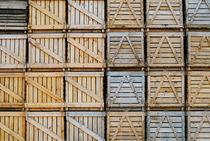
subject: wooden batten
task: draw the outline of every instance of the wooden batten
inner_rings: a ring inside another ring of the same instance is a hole
[[[28,34],[29,50],[29,55],[27,67],[28,68],[33,70],[34,69],[40,69],[38,70],[45,69],[51,69],[51,71],[56,71],[56,69],[60,69],[64,68],[65,58],[65,53],[66,53],[65,49],[66,43],[65,34],[61,33],[56,33],[52,34]]]
[[[87,140],[87,141],[91,140],[98,141],[105,141],[105,113],[103,112],[66,112],[66,125],[67,141],[83,141]]]
[[[25,73],[26,81],[26,99],[25,108],[28,110],[62,110],[62,109],[64,106],[64,81],[63,83],[64,74],[61,72],[53,72],[47,73],[41,72],[38,72],[34,73]]]
[[[27,112],[26,115],[26,140],[29,141],[47,141],[51,140],[54,141],[64,141],[64,134],[65,130],[64,126],[64,118],[65,114],[62,112]]]
[[[168,110],[174,110],[183,109],[185,105],[185,83],[184,78],[185,76],[183,71],[162,71],[164,72],[156,71],[152,71],[148,72],[148,109],[161,110],[163,109]]]
[[[143,109],[145,105],[145,87],[145,76],[144,72],[130,71],[121,71],[119,72],[117,71],[107,72],[107,97],[107,105],[109,110],[128,110],[139,109]]]
[[[107,141],[121,140],[124,141],[126,140],[145,141],[145,113],[143,112],[108,112],[107,115]]]
[[[103,86],[104,82],[103,81],[104,73],[102,72],[66,72],[65,74],[66,94],[66,105],[67,109],[72,110],[103,110],[104,108],[104,99]]]
[[[151,111],[147,113],[147,141],[165,141],[169,140],[180,141],[184,141],[185,139],[185,116],[184,112],[178,111],[172,111],[174,112],[168,111],[163,112],[161,111]]]

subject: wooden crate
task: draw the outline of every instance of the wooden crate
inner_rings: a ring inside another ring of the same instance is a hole
[[[147,56],[148,66],[151,67],[183,67],[184,65],[184,50],[183,33],[181,32],[149,32],[147,38]]]
[[[151,141],[149,140],[156,141],[185,141],[185,116],[184,112],[179,111],[175,111],[171,112],[167,111],[163,112],[159,111],[155,112],[156,111],[149,111],[147,115],[147,141]]]
[[[9,0],[5,1],[3,0],[1,1],[0,2],[0,30],[27,30],[27,11],[28,1],[26,0]]]
[[[65,34],[61,33],[57,34],[30,34],[28,35],[29,49],[29,57],[28,61],[27,68],[62,68],[64,67],[65,59],[65,49],[66,43],[65,38]]]
[[[24,107],[25,93],[25,77],[24,73],[0,73],[0,108],[6,108],[8,111],[8,108],[22,108]]]
[[[65,74],[66,94],[66,107],[67,107],[71,110],[91,110],[103,110],[104,106],[104,103],[103,83],[104,85],[103,81],[104,73],[102,72],[68,72],[66,73]]]
[[[108,48],[107,51],[108,67],[143,67],[144,65],[144,40],[143,33],[141,32],[111,32],[113,33],[108,33],[107,44]]]
[[[105,58],[104,54],[105,46],[105,34],[99,33],[69,33],[68,36],[67,42],[68,42],[67,61],[66,67],[71,68],[104,68],[105,66]]]
[[[130,108],[128,109],[139,108],[143,108],[145,103],[145,76],[144,72],[136,71],[122,71],[118,72],[116,71],[114,72],[108,72],[107,75],[108,80],[107,83],[107,97],[108,95],[107,101],[108,105],[107,106],[112,110],[116,109],[120,110]]]
[[[63,30],[61,29],[66,29],[66,1],[64,0],[29,0],[29,14],[28,29],[31,30],[43,30],[58,29]]]
[[[105,29],[105,20],[104,7],[105,9],[104,2],[105,4],[104,0],[68,0],[68,17],[69,15],[68,22],[68,29]]]
[[[210,32],[188,32],[188,60],[189,66],[194,67],[210,67]]]
[[[26,58],[26,43],[27,35],[25,34],[0,34],[0,68],[3,69],[20,69],[25,68]]]
[[[143,1],[141,0],[107,0],[107,27],[108,29],[113,28],[143,28],[144,26],[144,22],[143,5]]]
[[[209,122],[210,116],[210,112],[208,111],[191,111],[186,114],[188,114],[187,116],[188,122],[186,123],[188,123],[187,127],[188,127],[187,135],[188,137],[187,141],[209,141],[210,139],[210,120]]]
[[[41,72],[40,73],[36,72],[38,73],[27,73],[25,74],[26,78],[26,100],[25,107],[30,110],[38,109],[43,110],[49,109],[47,110],[54,109],[62,109],[60,108],[64,107],[64,85],[63,78],[64,74],[60,72],[54,73],[53,72],[49,73],[45,73]]]
[[[179,28],[183,27],[183,17],[182,4],[183,4],[182,0],[147,0],[147,14],[147,27],[150,28]]]
[[[210,26],[210,20],[209,15],[210,17],[210,12],[209,8],[210,10],[209,1],[207,0],[186,0],[186,21],[187,27],[205,28],[207,27],[208,29]]]
[[[145,141],[145,116],[144,112],[108,112],[107,115],[107,141],[121,140],[123,141],[127,140],[132,141]]]
[[[64,141],[64,131],[65,133],[64,124],[64,118],[65,114],[61,112],[29,112],[27,113],[26,114],[26,125],[27,130],[26,135],[26,140],[29,141],[50,141],[48,140],[57,141]]]
[[[67,112],[66,119],[66,125],[67,141],[93,141],[105,141],[104,137],[105,135],[105,126],[104,128],[105,122],[105,112]]]
[[[185,92],[184,87],[185,89],[185,83],[184,78],[185,76],[183,71],[162,71],[164,72],[156,71],[152,71],[148,72],[148,105],[149,109],[162,109],[164,108],[172,110],[171,109],[183,108],[185,104]]]
[[[23,112],[0,112],[0,140],[3,141],[25,141],[25,113]]]

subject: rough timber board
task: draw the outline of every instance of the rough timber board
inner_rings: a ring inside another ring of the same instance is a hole
[[[143,5],[143,1],[141,0],[107,0],[107,27],[108,29],[113,28],[142,28],[144,27],[143,20],[144,22]]]
[[[25,68],[26,58],[26,43],[27,35],[25,34],[0,34],[0,68],[10,69]]]
[[[209,67],[210,65],[210,32],[188,32],[188,62],[191,67]]]
[[[67,40],[68,44],[67,51],[67,60],[66,67],[69,68],[104,68],[105,66],[105,56],[104,52],[105,48],[105,34],[101,33],[68,33],[68,37]]]
[[[101,141],[105,141],[104,137],[105,135],[105,122],[105,113],[103,112],[67,112],[66,115],[66,124],[67,140],[70,141],[85,141],[94,140]]]
[[[104,5],[105,1],[103,0],[68,0],[68,17],[69,15],[68,22],[68,29],[105,29],[105,24]]]
[[[175,111],[171,112],[163,112],[159,111],[155,112],[154,111],[150,111],[147,115],[147,141],[170,141],[184,141],[185,139],[185,116],[184,112]]]
[[[145,93],[144,89],[145,85],[144,83],[145,81],[145,76],[144,72],[140,72],[132,71],[128,72],[126,71],[122,72],[108,72],[107,75],[108,79],[107,84],[107,91],[108,95],[107,101],[108,105],[107,106],[111,109],[119,109],[117,110],[128,108],[128,109],[137,108],[143,108],[145,103]]]
[[[123,141],[127,140],[134,141],[144,141],[145,139],[145,116],[144,112],[107,112],[107,141],[112,141],[116,140]]]
[[[65,74],[66,94],[66,107],[69,107],[69,110],[82,110],[80,109],[87,110],[102,110],[104,107],[104,103],[103,82],[104,73],[100,72],[66,72]]]
[[[107,41],[108,47],[107,51],[108,67],[143,67],[144,65],[144,42],[143,33],[141,32],[112,32],[107,34]]]
[[[147,35],[147,58],[148,66],[151,67],[183,67],[184,65],[184,48],[183,33],[181,32],[149,32]]]
[[[152,28],[179,28],[183,27],[183,19],[182,3],[183,5],[182,0],[147,0],[147,27]]]
[[[64,67],[65,59],[65,48],[66,44],[65,39],[65,34],[61,33],[50,34],[46,34],[42,33],[43,34],[28,34],[29,50],[29,61],[27,65],[27,68],[62,68]]]

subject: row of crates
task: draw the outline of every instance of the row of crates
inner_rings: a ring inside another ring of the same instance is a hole
[[[204,112],[199,111],[189,112],[186,113],[177,111],[173,112],[167,111],[168,112],[159,111],[155,112],[153,111],[145,113],[146,112],[107,112],[107,115],[103,112],[33,112],[0,112],[0,137],[2,141],[18,140],[21,141],[27,140],[28,141],[36,141],[40,140],[45,141],[49,140],[68,141],[76,141],[95,140],[99,141],[128,140],[132,140],[145,141],[146,139],[145,134],[147,134],[147,141],[153,140],[154,141],[173,140],[182,141],[186,140],[190,141],[195,140],[210,140],[210,122],[209,120],[210,116],[210,112],[202,111]],[[105,134],[105,125],[107,127],[107,131]],[[105,117],[108,120],[105,123]],[[185,123],[187,128],[185,128]]]
[[[40,30],[61,29],[59,30],[68,29],[105,29],[105,3],[106,1],[102,0],[45,0],[47,1],[39,0],[11,0],[7,1],[0,1],[0,30],[27,30],[27,26],[29,30]],[[206,0],[187,0],[183,3],[184,0],[146,0],[146,7],[144,8],[143,0],[107,0],[107,11],[106,13],[107,17],[107,29],[126,28],[143,28],[144,24],[148,28],[180,28],[184,27],[183,20],[183,16],[186,16],[186,23],[187,27],[206,28],[210,27],[210,19],[209,2]],[[185,5],[186,14],[183,13],[183,4]],[[144,22],[144,11],[146,14],[146,24]]]
[[[0,34],[0,67],[5,69],[30,68],[105,68],[106,66],[110,68],[118,67],[142,67],[146,66],[153,67],[184,67],[184,43],[183,32],[147,32],[147,57],[145,57],[144,38],[144,34],[141,32],[113,32],[107,34],[107,47],[106,51],[107,55],[107,61],[105,61],[105,43],[106,35],[103,33],[62,33],[22,34]],[[210,67],[210,44],[209,42],[210,32],[188,32],[188,45],[187,49],[188,59],[186,65],[194,67]]]

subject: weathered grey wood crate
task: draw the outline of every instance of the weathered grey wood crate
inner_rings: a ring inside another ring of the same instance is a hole
[[[117,72],[111,71],[113,72],[108,72],[107,75],[108,80],[107,83],[107,105],[110,110],[118,109],[119,110],[132,109],[136,108],[143,109],[145,105],[145,76],[144,72],[130,71],[119,71],[121,72],[115,71]]]
[[[67,141],[92,141],[90,140],[97,141],[105,141],[105,112],[66,112],[66,125]]]
[[[208,111],[191,111],[186,114],[188,114],[187,116],[188,122],[187,129],[188,127],[187,136],[187,140],[190,141],[209,141],[210,139],[210,112]]]
[[[184,112],[176,111],[171,112],[167,111],[161,112],[163,111],[151,111],[147,113],[147,141],[185,141],[185,116]]]

